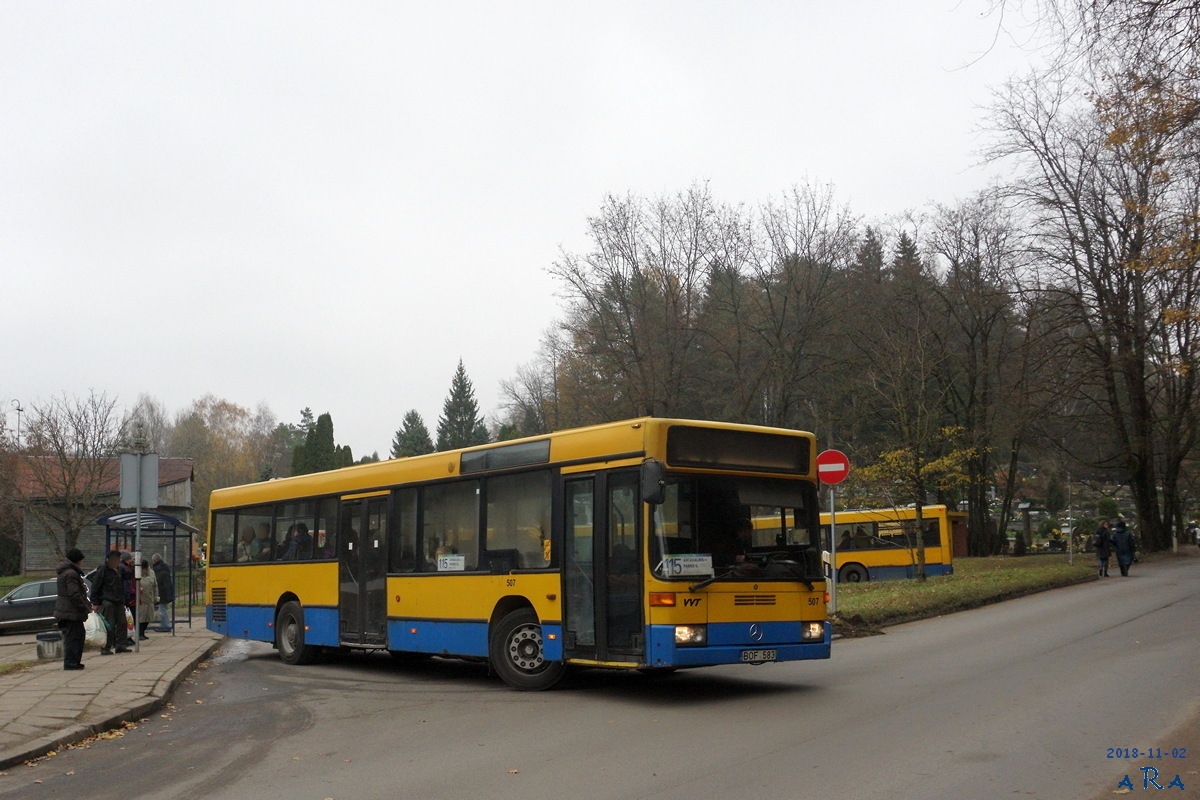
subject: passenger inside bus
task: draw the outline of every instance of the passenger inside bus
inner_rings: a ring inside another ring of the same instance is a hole
[[[237,549],[236,561],[241,563],[253,561],[254,555],[255,532],[252,526],[248,526],[243,529]]]
[[[865,549],[872,547],[872,543],[870,535],[860,525],[855,528],[853,543],[854,548]]]

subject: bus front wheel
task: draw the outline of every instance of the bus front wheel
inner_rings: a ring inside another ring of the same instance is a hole
[[[276,643],[282,662],[291,665],[301,665],[311,663],[317,655],[318,648],[305,644],[305,631],[303,611],[299,603],[290,600],[281,607],[276,620]]]
[[[559,661],[546,660],[540,622],[532,609],[524,608],[512,612],[503,617],[493,628],[490,635],[489,650],[492,666],[506,684],[520,690],[533,691],[548,689],[560,680],[565,670],[565,664]]]
[[[842,567],[839,574],[839,581],[845,583],[850,583],[867,582],[869,579],[867,572],[862,566],[855,564],[850,564]]]

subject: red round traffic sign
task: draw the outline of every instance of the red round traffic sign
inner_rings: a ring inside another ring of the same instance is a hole
[[[831,449],[821,452],[816,459],[818,479],[825,484],[832,485],[842,482],[848,475],[850,467],[849,460],[845,454],[837,450]]]

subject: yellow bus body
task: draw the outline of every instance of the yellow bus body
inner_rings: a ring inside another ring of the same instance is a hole
[[[830,657],[824,583],[817,573],[802,580],[766,575],[753,580],[725,576],[700,587],[700,579],[666,579],[654,571],[663,554],[653,552],[654,505],[642,501],[644,464],[658,462],[672,479],[749,481],[752,487],[815,486],[815,441],[811,434],[752,426],[646,418],[553,433],[545,436],[353,467],[213,491],[208,539],[208,627],[229,636],[274,642],[286,659],[300,663],[320,648],[361,648],[495,660],[498,629],[512,626],[517,667],[528,665],[527,688],[544,688],[534,675],[548,663],[651,669]],[[440,519],[430,494],[457,489],[469,498],[473,486],[476,499],[470,525],[432,535],[430,518]],[[520,495],[510,506],[492,508],[504,482],[519,483],[522,475],[553,488],[545,498]],[[609,522],[594,545],[592,529],[564,499],[567,493]],[[415,553],[401,550],[408,497],[426,525],[412,524]],[[636,543],[637,570],[616,575],[617,548],[624,542]],[[300,561],[287,560],[280,537],[287,522],[286,540],[312,539]],[[583,582],[572,575],[581,564],[594,572],[594,596],[580,595]],[[629,627],[628,641],[588,643],[587,636],[608,634]],[[268,560],[243,560],[244,551],[269,551]],[[503,531],[508,548],[487,547]],[[541,524],[523,518],[547,509]],[[321,543],[339,548],[321,553]],[[385,568],[370,571],[380,557]]]

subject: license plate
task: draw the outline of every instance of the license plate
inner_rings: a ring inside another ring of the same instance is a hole
[[[773,661],[777,660],[777,651],[772,648],[767,650],[744,650],[741,655],[742,662],[760,662]]]

